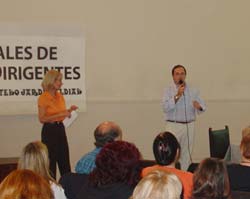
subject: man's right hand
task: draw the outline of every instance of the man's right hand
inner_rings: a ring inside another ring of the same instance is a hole
[[[182,96],[184,92],[185,88],[185,84],[181,84],[178,89],[177,95],[180,96]]]

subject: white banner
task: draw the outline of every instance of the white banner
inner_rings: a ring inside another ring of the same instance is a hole
[[[63,85],[61,91],[65,98],[67,105],[74,104],[78,106],[82,112],[86,107],[85,73],[85,69],[84,65],[85,61],[85,45],[83,36],[56,36],[46,35],[42,36],[38,35],[13,35],[9,36],[5,35],[0,36],[0,101],[0,114],[22,114],[37,113],[37,98],[42,92],[41,83],[45,73],[51,69],[59,70],[63,76]]]

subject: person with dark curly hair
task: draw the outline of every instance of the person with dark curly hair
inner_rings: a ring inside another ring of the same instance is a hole
[[[176,138],[172,133],[168,132],[163,132],[159,134],[158,134],[155,139],[153,145],[153,150],[155,158],[157,165],[152,166],[144,168],[142,172],[143,177],[147,175],[152,171],[157,170],[163,170],[168,172],[173,173],[178,176],[182,183],[183,187],[183,191],[184,199],[188,199],[191,195],[192,188],[193,182],[193,174],[189,172],[183,171],[176,168],[175,167],[175,166],[178,161],[180,154],[180,149],[181,151],[180,145],[177,140]]]
[[[70,199],[113,199],[128,199],[132,194],[134,188],[140,179],[141,168],[140,163],[141,155],[139,151],[135,145],[128,142],[122,141],[116,141],[107,144],[103,147],[99,153],[96,158],[96,167],[89,175],[83,174],[67,174],[61,178],[60,182],[65,190],[66,196]]]
[[[193,185],[193,190],[191,199],[208,199],[206,198],[213,199],[231,199],[230,187],[229,180],[227,172],[227,169],[223,161],[215,158],[205,158],[199,165],[197,170],[195,171],[193,180],[194,184]]]

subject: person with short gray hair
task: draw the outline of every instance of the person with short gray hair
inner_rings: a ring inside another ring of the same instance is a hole
[[[122,139],[122,131],[120,127],[115,123],[110,121],[105,121],[98,125],[94,131],[95,143],[96,148],[90,152],[84,155],[77,163],[75,169],[76,173],[87,174],[88,174],[96,167],[95,162],[96,157],[99,153],[104,145],[111,142]]]

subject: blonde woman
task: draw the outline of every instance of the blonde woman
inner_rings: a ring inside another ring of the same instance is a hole
[[[65,101],[63,96],[60,91],[62,84],[62,75],[59,71],[55,70],[49,70],[44,77],[42,83],[42,87],[44,91],[38,98],[38,114],[40,122],[43,124],[42,133],[42,142],[47,146],[49,154],[50,164],[50,169],[52,173],[52,177],[56,179],[56,164],[57,162],[60,172],[61,176],[71,171],[70,164],[69,151],[67,137],[65,132],[65,128],[62,122],[66,117],[70,117],[72,111],[77,109],[77,106],[73,105],[68,109],[66,109]]]
[[[151,172],[139,182],[134,191],[132,197],[131,195],[130,199],[181,199],[182,197],[182,185],[179,179],[175,174],[167,172],[168,171],[159,170],[155,170]]]
[[[66,199],[63,188],[58,184],[56,182],[50,175],[49,170],[49,165],[48,152],[46,147],[42,142],[36,141],[38,142],[32,142],[25,146],[20,157],[18,165],[18,169],[27,169],[31,170],[44,177],[45,179],[50,185],[55,197],[55,199]]]
[[[8,175],[0,185],[0,198],[3,199],[54,199],[54,197],[52,191],[48,182],[41,176],[30,170],[15,170]]]

